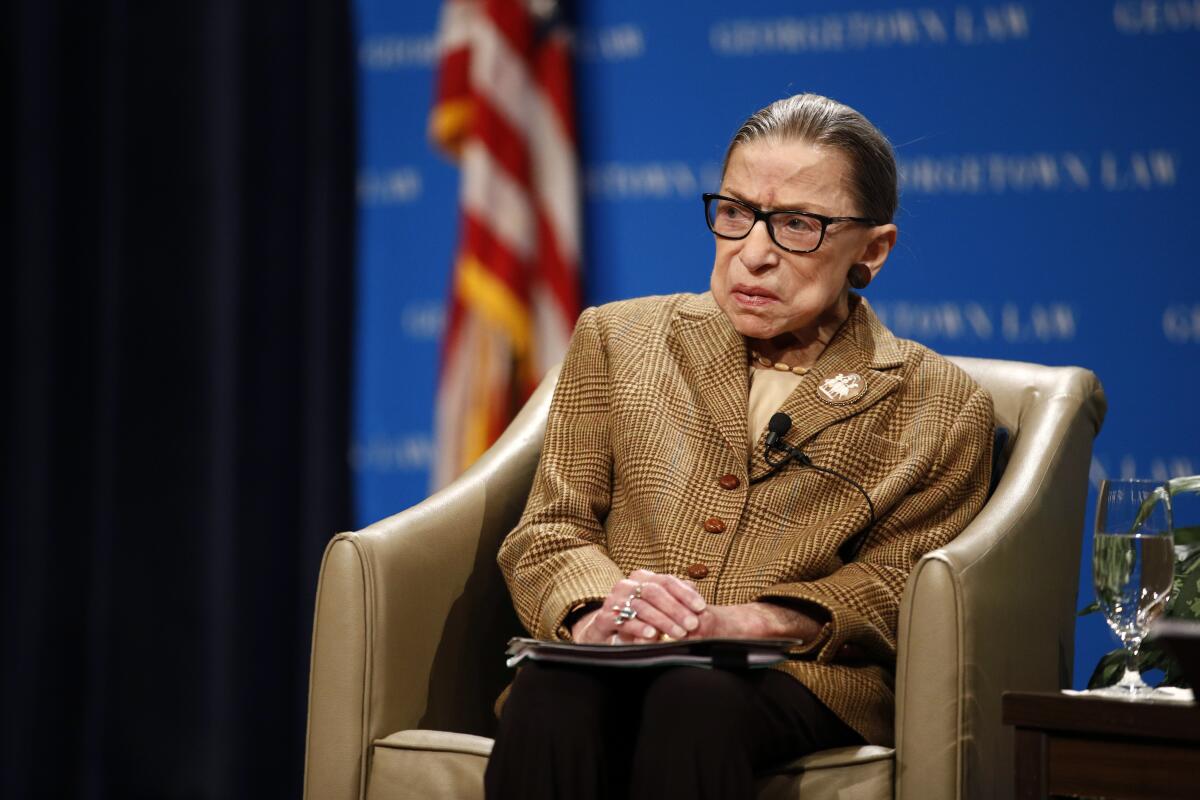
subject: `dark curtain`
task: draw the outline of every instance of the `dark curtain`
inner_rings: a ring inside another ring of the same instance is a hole
[[[318,562],[329,535],[351,524],[347,453],[353,285],[354,63],[349,2],[62,0],[15,0],[4,13],[5,123],[2,308],[4,376],[0,397],[3,463],[3,689],[0,796],[8,797],[298,797],[302,783],[309,645]]]

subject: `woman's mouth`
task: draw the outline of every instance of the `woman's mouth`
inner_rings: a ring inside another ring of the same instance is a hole
[[[765,288],[741,284],[737,284],[731,288],[731,297],[740,304],[753,307],[760,307],[779,300],[778,296]]]

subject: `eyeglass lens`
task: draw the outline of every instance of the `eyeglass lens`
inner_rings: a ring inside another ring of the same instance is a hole
[[[819,244],[823,228],[819,220],[800,214],[773,212],[768,219],[774,240],[783,247],[795,250],[811,250]],[[712,198],[707,205],[710,228],[719,235],[738,239],[748,234],[756,220],[753,210],[741,203],[723,198]]]

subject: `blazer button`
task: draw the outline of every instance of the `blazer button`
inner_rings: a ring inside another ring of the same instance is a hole
[[[696,563],[686,568],[686,574],[691,578],[695,580],[701,580],[708,576],[709,570],[707,566],[701,563]]]
[[[740,481],[738,477],[732,474],[725,474],[718,479],[718,484],[723,488],[727,490],[734,490],[740,485]]]
[[[719,534],[724,532],[726,528],[725,523],[719,518],[711,517],[703,523],[704,530],[713,534]]]

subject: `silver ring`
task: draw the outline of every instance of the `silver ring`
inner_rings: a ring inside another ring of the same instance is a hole
[[[614,605],[612,608],[615,613],[614,624],[620,626],[627,622],[636,618],[637,614],[636,610],[631,606],[632,601],[637,598],[637,594],[631,594],[626,600],[623,606],[618,607]]]

